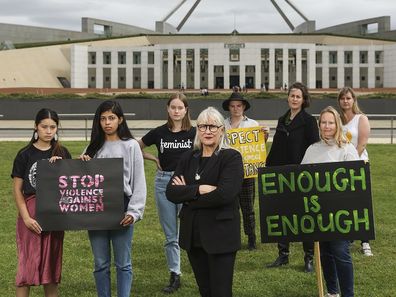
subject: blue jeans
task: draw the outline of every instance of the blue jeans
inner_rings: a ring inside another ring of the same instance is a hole
[[[133,231],[133,225],[117,230],[110,230],[88,231],[90,241],[94,257],[94,275],[98,297],[111,297],[111,280],[110,276],[111,260],[111,248],[110,244],[112,244],[117,277],[117,297],[129,297],[132,285],[132,274],[131,251]]]
[[[338,285],[340,289],[342,297],[354,297],[354,277],[352,259],[350,253],[350,241],[342,241],[320,242],[320,246],[321,258],[323,273],[326,283],[328,293],[335,294],[339,292]]]
[[[155,195],[160,224],[163,230],[165,237],[165,242],[164,246],[169,271],[179,275],[181,273],[180,268],[180,249],[178,241],[179,237],[179,231],[178,214],[181,208],[182,204],[175,204],[167,200],[166,193],[166,188],[169,181],[173,174],[173,172],[162,171],[158,170],[155,179]]]

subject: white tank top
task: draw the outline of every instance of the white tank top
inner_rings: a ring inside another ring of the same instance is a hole
[[[345,125],[343,125],[343,131],[347,139],[357,148],[358,140],[358,132],[359,122],[361,114],[357,114]],[[368,160],[368,153],[366,149],[365,148],[360,157],[361,160]]]

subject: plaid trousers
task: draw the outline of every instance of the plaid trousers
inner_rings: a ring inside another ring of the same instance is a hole
[[[255,215],[254,211],[255,189],[255,178],[248,178],[244,179],[241,192],[239,196],[239,202],[242,213],[244,232],[247,236],[255,234]]]

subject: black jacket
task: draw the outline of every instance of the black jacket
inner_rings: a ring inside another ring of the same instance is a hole
[[[241,190],[244,175],[243,168],[242,158],[239,152],[233,149],[223,149],[213,154],[206,165],[199,180],[195,180],[195,176],[199,163],[201,152],[196,150],[191,152],[186,152],[181,158],[175,171],[174,176],[179,176],[183,175],[186,182],[186,186],[180,186],[172,185],[172,178],[167,186],[166,195],[169,200],[175,203],[184,203],[179,215],[180,219],[180,229],[179,242],[181,247],[186,250],[190,250],[193,245],[193,237],[199,233],[200,243],[205,251],[210,254],[228,253],[237,251],[241,247],[240,228],[240,217],[238,205],[238,196]],[[217,189],[207,194],[199,195],[198,188],[200,184],[216,185]]]
[[[266,166],[273,166],[293,164],[300,164],[307,148],[312,144],[319,141],[319,132],[317,122],[315,118],[303,109],[294,118],[288,126],[285,122],[289,114],[289,111],[279,118],[271,148],[266,161]]]

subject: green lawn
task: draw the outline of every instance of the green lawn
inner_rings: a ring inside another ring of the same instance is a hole
[[[355,295],[359,297],[387,297],[396,296],[396,249],[395,245],[396,231],[396,189],[396,169],[395,165],[396,145],[371,145],[368,147],[371,161],[372,183],[377,239],[371,243],[374,257],[364,257],[359,251],[359,245],[356,241],[352,250],[355,269]],[[234,297],[263,296],[290,297],[317,296],[316,278],[314,274],[302,273],[303,256],[301,244],[292,243],[290,265],[277,269],[268,269],[264,266],[274,260],[277,254],[276,244],[258,244],[258,250],[251,252],[246,250],[246,239],[243,235],[243,249],[238,253],[234,279]],[[147,204],[144,219],[135,226],[133,249],[134,282],[132,296],[163,296],[160,289],[169,281],[163,249],[163,236],[159,226],[153,195],[153,180],[155,169],[152,162],[146,162],[146,172],[148,191]],[[0,158],[2,161],[0,167],[0,208],[2,212],[0,219],[0,297],[14,296],[14,284],[16,265],[15,228],[16,210],[12,195],[10,172],[15,154],[26,143],[18,142],[1,142]],[[86,231],[66,232],[64,244],[63,273],[60,288],[61,296],[95,297],[96,293],[92,274],[93,262]],[[199,296],[193,275],[184,251],[182,257],[182,287],[174,296]],[[82,142],[64,142],[74,157],[79,155],[86,143]],[[31,289],[31,296],[43,296],[42,287]],[[255,205],[258,209],[258,200]]]

